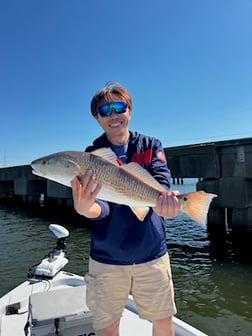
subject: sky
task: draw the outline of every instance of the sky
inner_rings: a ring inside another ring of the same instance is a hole
[[[241,138],[252,137],[252,0],[108,0],[0,0],[0,167],[24,165],[42,156],[65,150],[83,150],[103,132],[89,111],[92,96],[110,80],[116,80],[129,90],[133,100],[133,107],[130,129],[159,138],[164,147],[169,147]]]

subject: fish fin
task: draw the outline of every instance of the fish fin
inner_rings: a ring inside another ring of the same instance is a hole
[[[140,207],[142,208],[136,207],[131,207],[132,212],[133,212],[140,221],[143,221],[148,213],[149,211],[149,207]]]
[[[179,195],[178,198],[181,199],[181,210],[185,213],[192,219],[196,222],[202,225],[206,225],[207,215],[209,208],[211,202],[213,198],[217,197],[217,195],[211,193],[207,193],[203,191],[196,191],[198,192],[193,192]]]
[[[104,159],[117,166],[119,166],[118,160],[116,154],[111,150],[112,149],[108,147],[106,148],[104,147],[91,152],[91,154],[98,156]]]
[[[135,176],[141,180],[143,182],[150,185],[151,186],[162,191],[166,190],[149,172],[137,163],[135,162],[130,162],[130,163],[122,165],[120,168],[124,170],[130,174]]]

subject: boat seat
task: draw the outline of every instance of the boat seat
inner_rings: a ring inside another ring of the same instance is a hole
[[[35,293],[30,296],[29,304],[31,335],[35,335],[37,336],[57,334],[56,329],[59,330],[61,335],[67,336],[84,334],[95,335],[92,323],[92,315],[86,304],[86,286],[79,286],[75,287],[63,288],[41,293]]]
[[[46,292],[35,293],[30,296],[29,308],[33,322],[64,317],[67,316],[79,314],[82,312],[91,313],[86,305],[86,286],[78,286],[76,287],[72,287],[54,290]]]

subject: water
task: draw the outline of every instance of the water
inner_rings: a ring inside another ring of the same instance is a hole
[[[181,214],[175,219],[167,221],[167,239],[172,267],[176,302],[178,310],[178,317],[193,325],[211,336],[252,335],[252,265],[237,263],[231,255],[225,259],[211,259],[211,245],[205,228],[196,224]],[[48,230],[48,226],[57,219],[56,223],[64,225],[70,232],[70,236],[67,240],[67,253],[70,263],[65,268],[82,275],[87,271],[90,238],[88,228],[69,224],[77,223],[66,223],[66,217],[53,215],[43,216],[22,210],[0,206],[0,271],[0,297],[25,279],[29,267],[37,263],[55,246],[56,240],[52,233]],[[187,186],[178,187],[182,192]]]

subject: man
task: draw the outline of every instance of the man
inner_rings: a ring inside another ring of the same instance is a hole
[[[94,326],[98,331],[100,336],[119,336],[119,329],[120,319],[129,294],[132,293],[140,317],[153,321],[153,336],[174,336],[172,317],[176,311],[170,265],[166,242],[164,217],[170,218],[176,216],[179,211],[179,203],[175,193],[169,191],[171,178],[161,143],[158,139],[143,135],[129,130],[129,125],[132,109],[132,101],[128,91],[117,83],[110,82],[95,94],[91,102],[91,112],[104,131],[102,135],[94,141],[93,145],[85,150],[89,152],[102,147],[110,147],[117,155],[119,164],[131,162],[137,162],[142,166],[166,189],[158,199],[156,207],[151,208],[143,221],[139,221],[129,207],[99,200],[99,193],[102,184],[97,183],[95,175],[90,171],[81,177],[73,179],[72,184],[74,206],[77,212],[91,220],[91,246],[89,266],[89,271],[86,276],[87,286],[87,304],[94,316]]]

